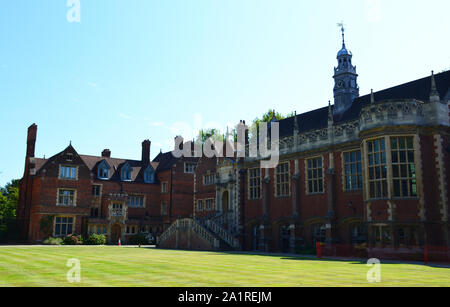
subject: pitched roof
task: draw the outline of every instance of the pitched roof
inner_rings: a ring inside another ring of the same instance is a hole
[[[157,171],[161,171],[171,169],[174,163],[175,164],[179,159],[180,158],[175,158],[172,153],[173,152],[169,152],[163,153],[162,152],[158,154],[153,161],[154,163],[158,163]]]
[[[430,76],[390,88],[380,91],[374,93],[375,101],[379,101],[401,99],[414,99],[428,102],[431,90],[431,76]],[[319,129],[326,128],[328,124],[328,107],[324,107],[303,114],[297,115],[300,133]],[[337,124],[353,120],[358,119],[362,108],[371,103],[370,94],[355,99],[350,108],[339,117],[334,117],[334,123]],[[442,100],[449,99],[450,87],[450,71],[446,71],[435,75],[436,86]],[[280,137],[284,137],[293,135],[294,125],[294,116],[280,121]]]
[[[81,159],[85,162],[89,169],[95,173],[99,164],[103,161],[107,162],[111,169],[109,176],[109,180],[120,180],[120,171],[121,167],[127,163],[132,167],[132,181],[138,181],[143,180],[143,173],[148,166],[149,165],[137,160],[133,160],[113,158],[95,156],[85,155],[80,155]],[[150,165],[156,170],[159,164],[160,163],[155,162],[151,162]]]

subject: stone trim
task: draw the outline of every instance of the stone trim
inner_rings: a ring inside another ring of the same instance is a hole
[[[436,151],[435,160],[438,172],[439,186],[438,185],[439,191],[439,202],[440,208],[441,218],[443,222],[448,222],[448,198],[446,171],[444,161],[443,149],[442,145],[443,141],[442,136],[437,133],[434,137],[434,146]]]
[[[420,140],[419,134],[418,136],[417,133],[414,137],[414,150],[416,169],[417,185],[417,189],[419,198],[418,213],[419,218],[420,217],[421,221],[425,221],[426,217],[425,216],[425,203],[423,179],[423,173],[422,167],[423,169],[422,158]]]

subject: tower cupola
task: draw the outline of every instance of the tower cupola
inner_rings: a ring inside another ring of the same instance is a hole
[[[341,27],[342,35],[342,49],[337,53],[338,66],[334,68],[334,75],[333,77],[335,81],[334,92],[334,99],[335,105],[333,111],[333,115],[336,116],[340,115],[350,108],[353,102],[359,95],[359,88],[357,81],[358,74],[356,72],[356,66],[353,66],[352,61],[353,54],[347,49],[345,42],[345,31],[344,26],[342,23],[338,25]]]

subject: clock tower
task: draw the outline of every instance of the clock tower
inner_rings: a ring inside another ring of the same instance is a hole
[[[344,113],[348,109],[349,109],[352,103],[359,95],[359,87],[357,83],[357,79],[356,66],[352,66],[352,53],[346,48],[345,43],[344,28],[343,24],[340,24],[342,33],[342,38],[343,42],[342,49],[338,53],[337,58],[338,62],[338,66],[334,68],[334,75],[333,77],[335,81],[334,92],[334,108],[333,115],[338,116]]]

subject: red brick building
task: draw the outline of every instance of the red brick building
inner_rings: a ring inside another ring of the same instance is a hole
[[[449,205],[450,151],[450,71],[434,75],[364,96],[359,96],[356,69],[352,64],[352,55],[344,44],[337,57],[338,65],[335,69],[334,104],[279,121],[280,135],[280,161],[275,169],[261,169],[261,158],[237,158],[236,151],[227,158],[176,158],[170,153],[161,153],[150,163],[150,141],[144,141],[141,161],[112,158],[106,149],[100,157],[80,156],[71,145],[50,159],[35,159],[36,125],[29,128],[25,172],[20,191],[19,218],[23,225],[23,234],[31,241],[44,239],[45,217],[53,216],[52,235],[62,235],[70,230],[75,233],[104,232],[112,242],[120,237],[124,240],[135,232],[146,232],[158,235],[158,245],[165,247],[201,249],[234,249],[293,252],[315,246],[316,242],[325,242],[337,249],[334,253],[354,255],[356,246],[363,246],[368,255],[391,254],[395,256],[423,254],[425,246],[450,247]],[[343,245],[347,249],[337,252]]]
[[[28,128],[27,147],[24,176],[21,182],[18,211],[18,218],[22,228],[22,237],[32,242],[38,242],[50,236],[65,236],[69,234],[88,234],[93,233],[106,234],[109,242],[117,242],[119,238],[125,243],[129,237],[138,233],[150,234],[154,237],[161,234],[175,219],[192,216],[193,190],[193,180],[197,159],[174,158],[171,153],[165,154],[161,153],[150,163],[151,142],[147,140],[142,143],[142,157],[141,161],[112,158],[109,150],[105,149],[100,156],[79,155],[71,144],[61,152],[48,159],[35,158],[34,151],[37,134],[37,126],[33,125]]]

